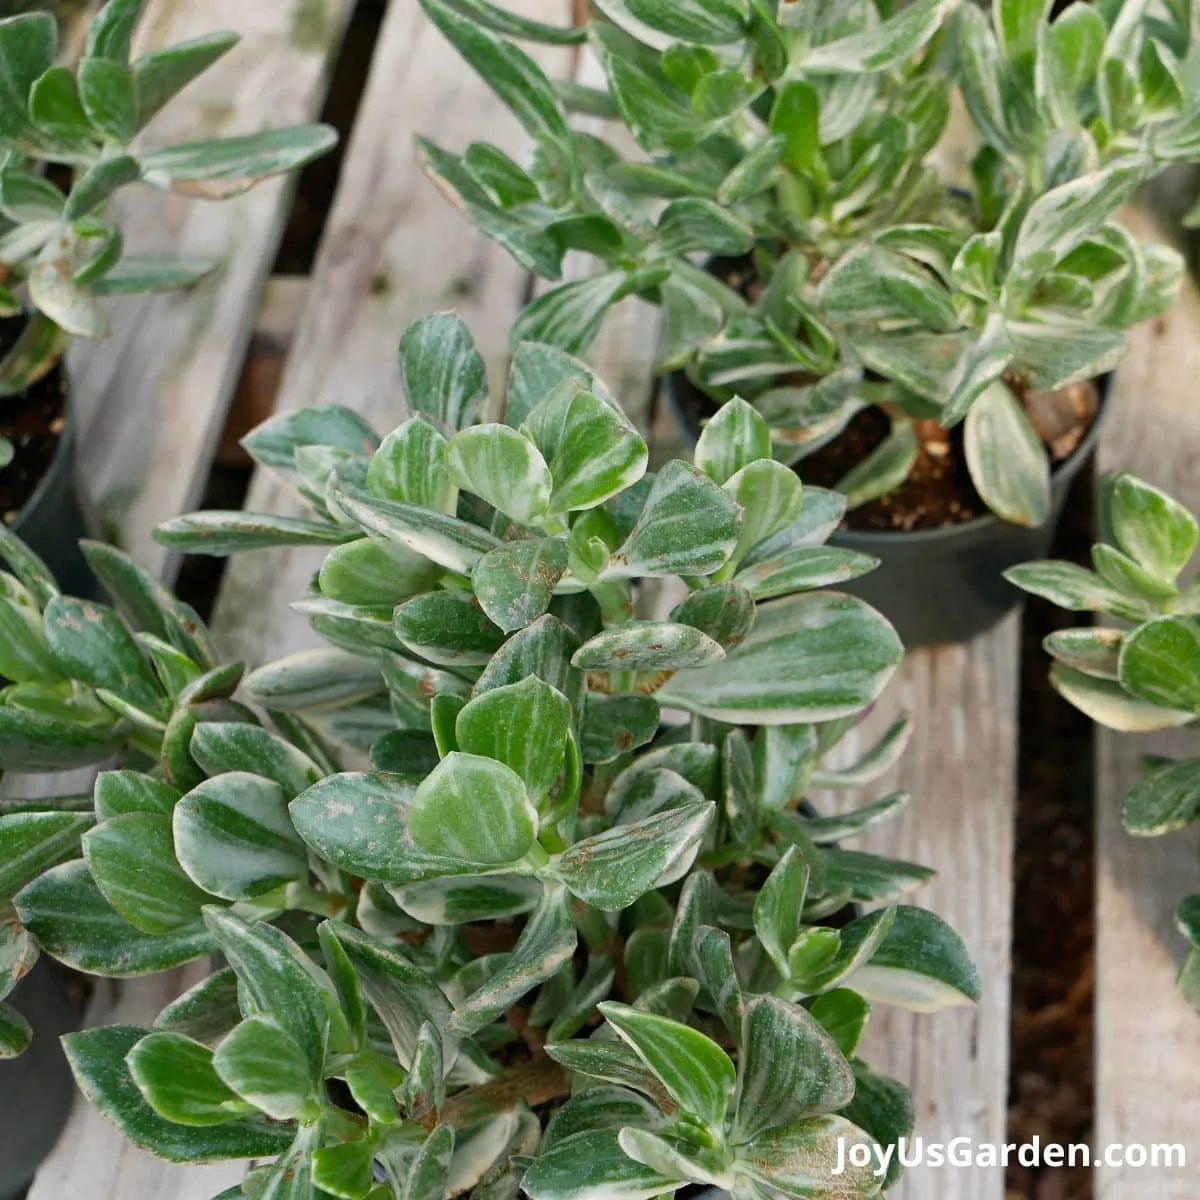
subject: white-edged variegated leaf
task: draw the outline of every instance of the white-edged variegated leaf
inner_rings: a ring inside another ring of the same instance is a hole
[[[522,858],[534,842],[539,822],[520,776],[501,762],[456,751],[446,756],[435,770],[417,787],[408,816],[408,830],[415,844],[429,854],[486,866],[507,864]]]
[[[504,545],[490,552],[477,561],[472,576],[473,589],[479,604],[492,622],[507,633],[527,626],[547,611],[554,593],[568,566],[568,544],[561,538],[529,538]]]
[[[1149,732],[1177,728],[1195,721],[1195,712],[1167,708],[1132,696],[1117,681],[1093,676],[1056,662],[1050,673],[1051,683],[1060,694],[1098,724],[1122,732]]]
[[[879,778],[897,762],[905,750],[914,729],[914,723],[910,714],[901,715],[860,758],[844,767],[828,768],[816,768],[811,777],[812,785],[822,787],[863,787]]]
[[[674,1144],[654,1133],[634,1127],[627,1126],[620,1129],[618,1137],[620,1146],[630,1158],[665,1176],[700,1185],[719,1185],[723,1180],[723,1174],[707,1166],[697,1158],[689,1156],[678,1144]]]
[[[242,771],[234,771],[207,779],[183,797],[175,807],[172,820],[175,849],[180,865],[193,881],[210,894],[234,901],[253,898],[292,882],[308,881],[308,851],[289,819],[285,790],[272,780]]]
[[[720,1127],[731,1102],[736,1078],[734,1065],[721,1047],[699,1031],[679,1022],[613,1002],[601,1002],[598,1009],[618,1035],[630,1046],[686,1113],[714,1127]]]
[[[833,592],[818,592],[788,597],[758,606],[755,624],[745,641],[720,662],[702,669],[677,673],[658,693],[661,704],[732,723],[772,725],[831,720],[860,711],[878,696],[902,658],[902,648],[894,629],[878,612],[856,598]]]
[[[1125,829],[1134,836],[1155,837],[1187,827],[1200,819],[1200,759],[1184,759],[1161,766],[1138,780],[1123,800],[1122,815]]]
[[[542,897],[543,885],[535,878],[510,874],[453,876],[428,880],[391,890],[392,896],[402,909],[420,921],[430,925],[457,925],[488,920],[506,920],[532,910]]]
[[[747,1143],[772,1126],[785,1125],[798,1118],[836,1111],[848,1104],[854,1095],[854,1073],[833,1040],[804,1008],[773,996],[761,995],[747,1001],[743,1021],[734,1135],[735,1142]]]
[[[815,74],[871,73],[887,71],[909,58],[932,37],[941,24],[945,13],[954,6],[948,0],[920,0],[897,11],[895,15],[860,32],[829,42],[810,50],[799,60],[803,71]]]
[[[991,510],[1006,521],[1031,527],[1041,526],[1048,518],[1050,510],[1050,463],[1046,449],[1017,398],[1003,382],[995,382],[984,390],[967,413],[964,432],[965,455],[972,481]]]
[[[866,966],[859,967],[854,973],[853,988],[868,999],[898,1005],[914,1012],[935,1012],[947,1007],[978,1003],[980,996],[979,977],[960,938],[941,918],[927,910],[909,906],[897,906],[891,927]]]
[[[1170,709],[1200,712],[1200,630],[1193,618],[1166,616],[1149,621],[1127,635],[1122,645],[1119,661],[1120,685],[1136,698]]]
[[[619,825],[575,844],[553,860],[545,873],[563,882],[572,893],[593,906],[608,911],[622,911],[653,887],[665,886],[678,879],[689,870],[716,809],[711,803],[688,803],[628,825]]]
[[[299,652],[264,666],[246,676],[243,685],[248,696],[268,709],[290,712],[342,706],[371,696],[383,690],[378,667],[372,659],[331,647],[323,647]]]
[[[694,467],[675,459],[657,473],[638,522],[624,544],[612,556],[605,578],[675,575],[710,575],[724,565],[737,542],[739,509],[732,498]]]
[[[556,388],[529,413],[523,426],[548,465],[553,482],[549,505],[550,512],[561,514],[593,508],[635,483],[645,472],[649,454],[645,441],[613,405],[570,380]]]
[[[449,515],[418,506],[382,500],[364,493],[337,493],[338,505],[365,529],[399,543],[449,570],[468,573],[480,557],[501,545],[500,541],[485,530]]]
[[[803,489],[799,478],[791,468],[767,458],[748,464],[725,481],[724,488],[742,510],[735,556],[743,554],[755,545],[793,523],[799,516],[804,504]]]
[[[1023,590],[1042,597],[1069,611],[1106,613],[1133,620],[1141,620],[1153,614],[1152,609],[1119,591],[1095,572],[1065,560],[1045,560],[1020,564],[1004,571],[1005,579]]]
[[[533,523],[546,514],[549,508],[553,482],[546,461],[532,443],[515,430],[501,424],[485,424],[460,432],[450,442],[446,450],[446,463],[451,478],[458,487],[480,497],[490,505],[522,524]]]
[[[488,392],[486,368],[467,327],[456,312],[443,312],[424,316],[408,326],[401,338],[399,354],[401,375],[409,408],[429,414],[452,429],[462,429],[469,423]],[[413,503],[428,504],[428,500],[406,495],[393,497]]]
[[[303,545],[336,545],[351,539],[354,533],[336,525],[303,519],[242,512],[203,511],[172,519],[158,526],[154,532],[155,540],[171,549],[191,554],[225,557],[250,550]]]
[[[576,651],[571,660],[573,665],[586,671],[657,671],[702,667],[725,658],[725,652],[719,644],[699,629],[690,625],[667,621],[631,621],[597,634]]]
[[[84,860],[77,859],[46,871],[21,891],[14,901],[20,921],[42,945],[54,947],[55,959],[75,969],[112,978],[123,978],[158,973],[213,952],[215,941],[198,921],[164,934],[148,934],[128,923],[110,904],[98,888]]]
[[[80,856],[80,838],[96,823],[90,814],[66,812],[11,813],[0,818],[0,903],[10,898],[48,869]]]
[[[671,1192],[679,1185],[679,1179],[666,1176],[630,1158],[620,1146],[618,1129],[586,1131],[560,1142],[536,1158],[522,1177],[521,1188],[533,1200],[644,1200]]]
[[[735,474],[755,461],[771,458],[771,432],[766,421],[755,408],[738,396],[721,406],[701,432],[694,453],[694,464],[717,484],[723,486]]]
[[[367,470],[366,487],[371,494],[384,499],[433,509],[453,514],[457,493],[445,465],[446,438],[431,422],[418,415],[406,421],[386,437],[371,459]]]
[[[1057,662],[1088,675],[1115,681],[1119,679],[1119,656],[1125,635],[1124,630],[1101,627],[1081,627],[1055,631],[1044,640],[1043,647]]]
[[[1190,559],[1200,536],[1196,520],[1188,510],[1163,492],[1128,473],[1122,472],[1112,479],[1106,491],[1107,519],[1112,535],[1118,546],[1145,568],[1168,582],[1173,582]]]
[[[571,705],[563,694],[537,677],[531,676],[518,683],[493,689],[473,698],[458,714],[455,731],[458,748],[466,753],[494,760],[510,768],[521,778],[530,797],[539,800],[549,792],[562,771],[566,745],[572,721]]]
[[[810,873],[796,846],[789,846],[763,884],[754,900],[753,919],[756,936],[783,978],[788,978],[787,954],[798,934]]]
[[[877,1149],[875,1139],[840,1116],[821,1115],[799,1118],[789,1124],[768,1128],[739,1150],[734,1166],[734,1195],[762,1200],[767,1196],[815,1197],[840,1194],[850,1197],[870,1197],[877,1194],[883,1179],[876,1175]],[[841,1173],[834,1175],[835,1165],[841,1162],[846,1158]],[[754,1185],[748,1192],[745,1186],[748,1181]]]
[[[562,887],[548,887],[527,922],[515,947],[492,977],[457,1006],[450,1027],[451,1031],[468,1036],[473,1035],[515,1004],[526,994],[558,973],[574,954],[577,940],[575,927],[570,915],[568,895]]]
[[[746,589],[757,602],[799,592],[837,586],[867,573],[879,565],[879,560],[869,555],[841,547],[823,546],[801,546],[742,569],[734,576],[735,581]]]
[[[213,1057],[213,1065],[219,1077],[237,1095],[274,1119],[282,1121],[294,1118],[314,1097],[316,1083],[312,1069],[303,1049],[275,1018],[254,1016],[239,1024],[220,1045]]]

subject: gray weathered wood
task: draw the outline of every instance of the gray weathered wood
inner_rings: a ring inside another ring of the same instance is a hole
[[[818,796],[819,807],[849,808],[899,787],[911,793],[910,807],[851,847],[907,859],[936,869],[939,877],[911,900],[940,914],[961,935],[980,973],[982,1000],[978,1008],[957,1008],[931,1015],[915,1015],[881,1005],[874,1008],[862,1055],[877,1069],[906,1083],[913,1091],[916,1134],[928,1143],[968,1138],[976,1145],[1005,1141],[1009,1037],[1011,919],[1016,772],[1016,726],[1019,614],[970,644],[911,651],[878,705],[837,751],[839,760],[856,758],[902,711],[916,715],[912,741],[898,766],[867,793]],[[1005,1193],[1003,1167],[913,1168],[889,1195],[896,1200],[1001,1200]]]
[[[1193,1200],[1197,1193],[1196,1087],[1200,1072],[1200,1015],[1180,998],[1173,984],[1185,944],[1173,925],[1172,912],[1181,897],[1200,888],[1200,828],[1156,838],[1134,840],[1123,831],[1120,800],[1138,774],[1138,757],[1146,752],[1177,756],[1200,754],[1200,740],[1194,730],[1138,737],[1098,730],[1097,764],[1096,1146],[1162,1143],[1186,1147],[1188,1166],[1174,1169],[1097,1168],[1097,1200]],[[1200,411],[1195,400],[1200,368],[1200,290],[1189,278],[1171,312],[1133,333],[1127,358],[1118,371],[1116,395],[1097,453],[1101,470],[1131,469],[1194,509],[1200,508]],[[1155,234],[1144,216],[1129,214],[1139,233]]]
[[[112,303],[113,338],[103,343],[76,345],[70,357],[83,474],[108,531],[146,566],[170,574],[175,565],[149,535],[158,522],[196,505],[242,364],[260,292],[285,225],[294,181],[271,181],[246,195],[225,203],[205,202],[141,187],[121,194],[113,207],[131,250],[169,252],[217,261],[219,271],[190,292]],[[202,5],[176,0],[150,0],[138,32],[138,49],[145,50],[227,27],[242,33],[242,43],[163,111],[146,132],[147,145],[234,134],[313,119],[321,109],[330,65],[353,6],[352,0],[254,0],[210,0]]]
[[[399,423],[403,412],[395,349],[405,326],[432,311],[457,308],[469,324],[487,364],[493,389],[501,389],[509,358],[508,331],[529,287],[528,274],[452,209],[418,169],[412,153],[413,136],[420,131],[457,151],[473,140],[490,140],[519,155],[526,141],[519,127],[412,2],[390,4],[315,271],[310,297],[281,386],[278,412],[329,401],[356,407],[384,433]],[[319,555],[301,552],[244,555],[230,563],[213,625],[223,653],[257,663],[315,641],[304,620],[288,611],[287,603],[304,594]],[[248,496],[247,509],[278,512],[297,510],[289,489],[260,471]],[[566,23],[569,0],[526,0],[512,7],[545,20]],[[534,46],[531,51],[552,73],[563,74],[570,68],[570,50]]]

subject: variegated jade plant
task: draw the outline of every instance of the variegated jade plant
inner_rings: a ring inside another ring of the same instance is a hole
[[[600,273],[546,290],[522,315],[514,334],[581,352],[595,336],[609,307],[630,293],[661,305],[664,319],[659,368],[681,370],[717,404],[736,394],[751,400],[771,425],[773,455],[794,464],[827,446],[869,404],[883,407],[892,433],[839,482],[854,506],[897,488],[911,472],[923,440],[943,454],[947,430],[965,419],[965,462],[982,500],[1006,521],[1038,526],[1050,513],[1050,458],[1021,400],[1103,374],[1121,357],[1126,329],[1167,307],[1182,269],[1177,253],[1135,239],[1111,218],[1140,182],[1172,163],[1200,157],[1200,93],[1194,81],[1196,21],[1190,4],[1076,3],[1051,20],[1047,0],[994,0],[991,22],[974,4],[926,0],[900,5],[863,0],[592,0],[585,26],[556,29],[521,19],[483,0],[421,0],[431,18],[533,138],[533,156],[523,166],[485,142],[447,149],[422,138],[419,157],[433,181],[475,224],[535,274],[557,281],[567,250],[598,258]],[[603,67],[605,88],[553,82],[515,42],[587,43]],[[935,169],[955,92],[966,102],[977,145],[969,191]],[[597,116],[620,120],[639,146],[629,157],[595,133]]]
[[[0,765],[29,770],[74,765],[125,750],[88,798],[30,802],[0,817],[0,960],[6,993],[40,950],[85,971],[124,978],[220,953],[220,967],[146,1027],[100,1027],[66,1039],[82,1089],[136,1144],[174,1161],[267,1158],[225,1200],[530,1196],[535,1200],[668,1195],[688,1183],[720,1183],[742,1197],[874,1196],[896,1176],[894,1165],[839,1168],[855,1143],[890,1145],[912,1124],[905,1088],[875,1073],[855,1053],[873,999],[928,1011],[977,999],[977,978],[957,937],[932,913],[895,902],[931,875],[924,868],[838,847],[904,804],[896,794],[840,816],[818,817],[802,800],[810,788],[861,787],[889,767],[908,733],[903,720],[849,767],[824,761],[893,669],[900,650],[884,621],[858,602],[824,592],[780,595],[811,580],[821,533],[840,512],[833,497],[792,491],[795,477],[760,456],[765,430],[748,406],[712,428],[694,466],[674,462],[647,480],[644,444],[598,381],[561,351],[530,345],[518,352],[507,397],[511,426],[470,423],[485,386],[481,362],[455,317],[423,320],[405,335],[402,359],[411,415],[382,442],[347,409],[316,408],[271,421],[248,439],[257,459],[289,475],[317,510],[312,521],[201,516],[169,526],[166,540],[220,551],[292,540],[334,545],[303,608],[333,645],[257,669],[231,699],[241,668],[216,669],[197,621],[117,551],[90,551],[120,611],[64,600],[18,542],[4,540],[16,681],[0,707]],[[690,587],[669,621],[635,622],[628,612],[642,581],[680,573]],[[9,1054],[28,1036],[9,1008],[0,1024]],[[85,755],[74,726],[107,732]],[[688,725],[663,724],[672,707],[700,714]]]
[[[214,263],[123,253],[122,228],[104,215],[104,205],[116,191],[135,182],[202,198],[221,199],[240,194],[265,178],[294,169],[330,150],[337,136],[330,127],[318,125],[273,129],[256,134],[149,148],[137,142],[141,132],[172,98],[236,45],[238,35],[222,31],[132,58],[132,35],[145,0],[107,0],[90,25],[83,57],[74,69],[57,61],[58,26],[50,13],[31,12],[0,20],[0,316],[30,315],[22,335],[0,362],[0,397],[19,394],[53,368],[73,337],[103,338],[109,333],[101,298],[185,287],[212,270]],[[46,174],[48,167],[70,181],[66,191]]]
[[[1050,680],[1061,695],[1102,726],[1124,732],[1143,733],[1189,726],[1200,716],[1200,585],[1179,583],[1200,538],[1195,517],[1174,499],[1128,472],[1103,478],[1100,489],[1100,523],[1103,540],[1092,548],[1093,569],[1057,560],[1022,564],[1006,573],[1011,582],[1068,610],[1107,615],[1121,622],[1120,626],[1091,625],[1055,632],[1044,645],[1054,660]],[[1129,834],[1155,838],[1200,821],[1200,758],[1171,759],[1149,755],[1142,760],[1143,774],[1123,800],[1123,822]],[[1182,900],[1175,921],[1190,946],[1179,976],[1179,986],[1190,1002],[1200,1007],[1200,893]]]

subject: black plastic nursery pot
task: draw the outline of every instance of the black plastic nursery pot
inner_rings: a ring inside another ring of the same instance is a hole
[[[1036,528],[1013,525],[990,515],[938,529],[911,531],[862,531],[838,528],[829,543],[878,558],[878,568],[838,588],[865,599],[891,621],[907,648],[964,642],[986,632],[1023,603],[1024,594],[1002,577],[1004,571],[1018,563],[1047,556],[1072,482],[1091,458],[1110,400],[1112,374],[1097,379],[1099,405],[1090,426],[1074,452],[1055,467],[1051,477],[1051,511],[1048,521]],[[662,395],[684,437],[693,445],[701,432],[697,412],[682,400],[680,391],[693,385],[678,371],[662,378]]]
[[[42,958],[6,1001],[24,1016],[33,1029],[33,1039],[28,1049],[16,1059],[0,1062],[0,1200],[12,1200],[21,1195],[56,1142],[71,1111],[77,1089],[59,1039],[79,1027],[79,1016],[67,992],[56,964]]]
[[[99,525],[81,488],[76,468],[77,427],[71,404],[66,402],[62,432],[47,469],[33,492],[10,523],[10,529],[44,560],[65,594],[86,598],[95,595],[97,583],[79,547],[80,539],[99,537]],[[21,447],[17,445],[16,454],[21,455]]]

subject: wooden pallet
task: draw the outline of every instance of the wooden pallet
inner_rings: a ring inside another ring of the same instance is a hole
[[[356,407],[383,432],[401,419],[395,344],[406,324],[429,311],[457,307],[473,330],[499,394],[508,360],[507,329],[535,283],[503,251],[471,230],[419,173],[411,152],[412,134],[426,131],[452,147],[489,139],[520,155],[525,136],[409,0],[390,0],[312,278],[263,288],[288,205],[288,189],[276,184],[230,206],[163,206],[159,195],[129,211],[146,243],[226,255],[229,269],[196,293],[121,311],[115,341],[76,357],[76,376],[84,385],[85,465],[118,540],[168,577],[174,565],[148,538],[155,523],[196,503],[257,314],[291,345],[276,404],[280,412],[330,400]],[[1003,1144],[1006,1129],[1019,618],[1015,616],[971,645],[910,653],[891,689],[856,736],[860,745],[906,710],[919,718],[914,743],[886,786],[912,792],[912,808],[896,823],[873,833],[862,848],[929,863],[940,877],[919,899],[959,929],[979,968],[985,997],[980,1007],[923,1018],[879,1010],[869,1030],[868,1057],[913,1088],[919,1133],[932,1142],[959,1136]],[[1196,839],[1133,847],[1117,827],[1115,799],[1133,763],[1131,743],[1104,738],[1101,743],[1099,1040],[1100,1141],[1185,1141],[1200,1038],[1194,1013],[1170,1009],[1170,963],[1178,949],[1163,916],[1196,860]],[[267,94],[273,121],[311,117],[324,93],[326,68],[352,6],[349,0],[262,0],[152,1],[142,35],[156,41],[226,22],[251,34],[211,93],[252,124]],[[170,1168],[132,1150],[81,1101],[66,1135],[38,1178],[30,1200],[205,1200],[237,1177],[241,1165],[201,1169]],[[213,625],[222,653],[256,664],[316,642],[307,625],[287,605],[305,590],[319,555],[299,551],[246,556],[231,562]],[[1200,502],[1200,480],[1160,465],[1180,461],[1178,431],[1188,379],[1173,389],[1150,369],[1169,354],[1182,366],[1200,353],[1200,296],[1169,336],[1138,335],[1122,389],[1136,391],[1143,415],[1112,420],[1104,452],[1109,463],[1137,436],[1145,442],[1138,465],[1189,501]],[[611,318],[590,359],[635,417],[649,410],[656,325],[653,311],[627,300]],[[893,1196],[901,1200],[1003,1200],[1004,1171],[997,1169],[913,1171]],[[178,973],[104,993],[96,1019],[143,1020],[183,983]],[[1197,1189],[1144,1172],[1102,1177],[1100,1200],[1179,1200]],[[597,66],[584,51],[536,46],[530,51],[553,73],[595,83]],[[295,512],[290,493],[264,473],[254,478],[247,508]],[[508,6],[545,21],[567,22],[572,0],[506,0]],[[205,119],[206,102],[199,95],[173,134]],[[298,39],[293,18],[302,11],[327,15]],[[1172,413],[1169,432],[1152,426],[1144,413]],[[1148,1112],[1164,1114],[1159,1131],[1141,1128]],[[1158,890],[1168,871],[1180,871],[1180,885]],[[587,269],[572,257],[569,273]]]

